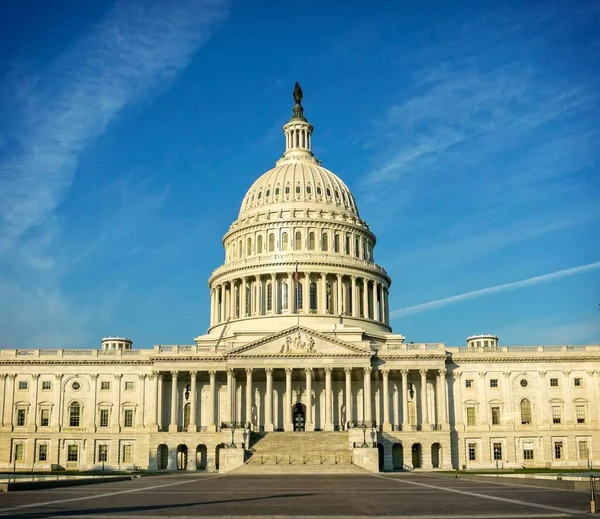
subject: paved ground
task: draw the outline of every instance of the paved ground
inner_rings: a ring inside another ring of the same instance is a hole
[[[486,482],[436,475],[405,474],[311,476],[307,475],[267,476],[177,474],[142,478],[120,483],[103,483],[87,486],[0,494],[0,517],[40,519],[47,518],[139,519],[149,517],[195,518],[244,516],[267,517],[356,517],[470,518],[582,517],[589,508],[589,497],[585,492],[551,489],[499,483],[494,480]]]

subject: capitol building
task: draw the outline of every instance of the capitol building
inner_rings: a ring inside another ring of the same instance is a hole
[[[361,217],[356,199],[341,178],[321,165],[312,150],[313,127],[304,116],[301,88],[296,85],[292,118],[283,126],[285,150],[275,165],[252,184],[241,202],[239,214],[223,237],[224,261],[209,277],[210,327],[187,345],[157,345],[150,349],[136,349],[131,338],[104,337],[98,349],[0,349],[0,470],[100,469],[187,470],[257,473],[297,472],[330,473],[363,471],[586,467],[600,464],[600,345],[504,346],[494,334],[472,335],[460,346],[414,342],[392,331],[389,316],[392,281],[385,269],[375,262],[376,235]]]

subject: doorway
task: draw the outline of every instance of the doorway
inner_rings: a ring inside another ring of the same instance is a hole
[[[414,469],[421,468],[421,444],[417,443],[416,443],[412,445],[411,451],[412,465]]]
[[[293,422],[294,431],[296,432],[301,431],[305,431],[305,420],[306,408],[302,403],[298,403],[294,405],[292,410]]]

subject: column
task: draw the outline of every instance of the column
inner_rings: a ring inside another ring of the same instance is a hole
[[[463,414],[464,402],[462,395],[462,372],[453,371],[452,375],[453,379],[453,385],[455,424],[457,430],[464,431],[464,426],[465,426]],[[510,407],[511,393],[509,390],[508,394],[504,393],[505,406],[508,406],[509,411],[506,416],[510,417],[510,421],[512,424],[512,407]],[[511,374],[506,372],[505,372],[505,376]],[[508,383],[504,384],[508,387]]]
[[[327,274],[325,273],[321,273],[321,291],[320,314],[327,314],[327,280],[326,282]],[[322,244],[322,238],[321,241]]]
[[[169,432],[177,432],[178,429],[177,424],[177,406],[178,394],[177,390],[178,376],[178,371],[171,371],[172,378],[171,387],[171,404],[170,417]]]
[[[145,422],[145,426],[149,426],[152,430],[152,432],[156,432],[156,428],[157,420],[156,415],[157,405],[157,373],[153,371],[148,375],[150,394],[151,404],[149,407],[149,415]]]
[[[143,428],[144,426],[145,395],[146,395],[145,385],[145,381],[147,376],[146,374],[138,374],[137,397],[137,406],[135,414],[135,428]]]
[[[382,391],[383,393],[383,431],[391,431],[390,414],[390,405],[389,384],[389,370],[385,369],[382,371],[383,385]]]
[[[407,431],[410,429],[409,424],[408,398],[408,369],[401,369],[402,383],[402,431]]]
[[[232,320],[236,318],[236,307],[235,286],[235,280],[231,280],[229,284],[230,284],[230,305],[229,318]]]
[[[250,429],[254,428],[253,427],[252,420],[252,378],[253,368],[246,368],[246,373],[245,404],[246,422],[250,423]]]
[[[389,287],[386,287],[385,292],[385,302],[386,312],[385,317],[385,321],[389,326],[390,321],[390,317],[389,298]]]
[[[381,313],[380,317],[380,321],[385,324],[386,322],[387,305],[386,300],[385,294],[386,290],[385,289],[385,285],[382,284],[380,288]]]
[[[549,419],[548,415],[549,407],[549,403],[547,395],[547,390],[546,371],[539,371],[541,402],[540,411],[540,425],[543,427],[549,427]]]
[[[38,387],[39,373],[32,374],[31,395],[31,404],[32,402],[30,413],[28,417],[28,426],[32,428],[35,432],[37,421],[37,409],[38,391]]]
[[[207,418],[208,422],[207,427],[208,432],[216,432],[216,407],[215,403],[216,395],[216,370],[209,370],[209,391],[208,414]]]
[[[325,418],[324,431],[334,431],[332,420],[332,392],[331,388],[332,372],[332,367],[326,367],[325,370]]]
[[[242,279],[242,286],[240,296],[240,316],[241,318],[245,318],[249,312],[248,311],[246,303],[247,282],[247,278],[245,275]]]
[[[157,375],[157,401],[156,405],[157,427],[158,431],[163,431],[163,412],[162,408],[163,402],[163,375],[159,372]]]
[[[422,430],[429,429],[429,421],[427,399],[427,369],[420,369],[421,381],[421,420]]]
[[[279,312],[279,300],[278,293],[279,293],[276,274],[272,274],[272,302],[273,314],[278,314]]]
[[[211,328],[214,324],[214,307],[215,309],[214,302],[214,289],[210,288],[210,324]]]
[[[90,374],[91,383],[90,398],[90,407],[88,415],[88,431],[94,432],[96,431],[97,401],[97,383],[98,373]]]
[[[369,292],[368,287],[368,280],[367,278],[363,278],[363,317],[367,319],[369,318],[369,300],[368,296]]]
[[[445,431],[446,428],[444,426],[448,425],[448,412],[446,390],[446,379],[447,369],[441,369],[438,371],[439,375],[439,379],[440,388],[438,392],[438,397],[440,401],[440,421]]]
[[[345,398],[346,414],[346,418],[345,431],[347,428],[348,422],[353,422],[352,398],[351,387],[352,389],[351,381],[352,367],[347,367],[344,369],[345,373]]]
[[[351,296],[350,300],[351,304],[351,313],[353,317],[357,317],[358,315],[358,303],[356,295],[357,295],[356,282],[357,278],[358,277],[353,275],[352,277],[351,275]]]
[[[257,294],[256,305],[256,315],[263,315],[264,307],[264,288],[262,282],[261,275],[257,275],[256,278],[257,282],[256,283],[256,290]]]
[[[52,412],[52,427],[56,430],[60,430],[61,419],[61,404],[62,384],[63,374],[55,374],[54,401]],[[9,398],[10,406],[6,408],[11,420],[7,423],[12,423],[12,386],[7,387],[7,397]],[[14,386],[14,375],[9,375],[12,379],[12,382]]]
[[[371,390],[371,376],[372,368],[367,366],[364,370],[364,393],[363,397],[364,401],[364,414],[363,418],[367,425],[370,425],[372,421],[371,403],[372,399]]]
[[[121,430],[121,384],[122,374],[120,373],[114,375],[115,379],[115,386],[116,386],[114,394],[115,394],[116,398],[115,410],[117,418],[117,431],[120,432]]]
[[[273,421],[273,407],[272,403],[273,391],[273,372],[272,368],[265,368],[266,378],[266,383],[265,406],[265,431],[270,432],[274,430]]]
[[[306,408],[305,431],[314,431],[314,424],[312,418],[312,368],[308,367],[309,368],[305,368],[306,378]]]
[[[234,420],[233,397],[234,393],[233,380],[233,369],[228,367],[227,372],[227,396],[228,410],[226,416],[226,422],[233,422]]]
[[[4,373],[0,373],[0,427],[4,426],[5,420],[4,421],[5,411],[6,383],[6,379],[7,375]]]
[[[225,320],[225,287],[223,282],[219,287],[220,295],[219,313],[220,315],[220,322],[224,322]]]
[[[305,282],[303,292],[303,312],[307,314],[310,313],[310,272],[305,272],[304,277]]]
[[[378,321],[379,319],[378,307],[377,303],[378,299],[378,287],[379,283],[377,281],[373,281],[373,290],[372,294],[373,310],[373,320],[374,320]]]
[[[336,303],[337,315],[342,315],[343,313],[343,303],[342,298],[343,300],[342,291],[342,276],[341,274],[337,274],[337,299]]]
[[[196,394],[197,388],[197,371],[190,371],[190,376],[191,382],[190,387],[190,416],[188,428],[188,432],[197,432],[197,398]],[[188,458],[192,454],[188,451]]]
[[[287,293],[288,301],[288,311],[290,314],[294,313],[294,300],[296,287],[294,286],[293,275],[292,273],[288,273],[288,295]]]
[[[292,409],[291,411],[292,403],[292,368],[285,368],[286,378],[285,408],[284,416],[286,421],[284,425],[284,431],[293,431],[292,415]]]

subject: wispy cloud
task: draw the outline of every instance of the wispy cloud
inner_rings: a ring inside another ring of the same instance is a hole
[[[390,312],[390,317],[397,317],[405,315],[423,312],[462,301],[476,298],[495,293],[507,291],[551,281],[600,268],[600,261],[555,272],[518,281],[486,288],[457,295],[441,299],[399,309]]]
[[[85,37],[41,74],[40,87],[28,83],[18,95],[22,103],[13,138],[17,145],[3,154],[0,164],[0,255],[10,251],[27,231],[43,222],[57,207],[65,197],[72,183],[80,155],[92,141],[103,133],[107,127],[132,102],[160,87],[188,65],[194,54],[226,16],[227,0],[154,0],[136,2],[119,2],[105,18]]]

